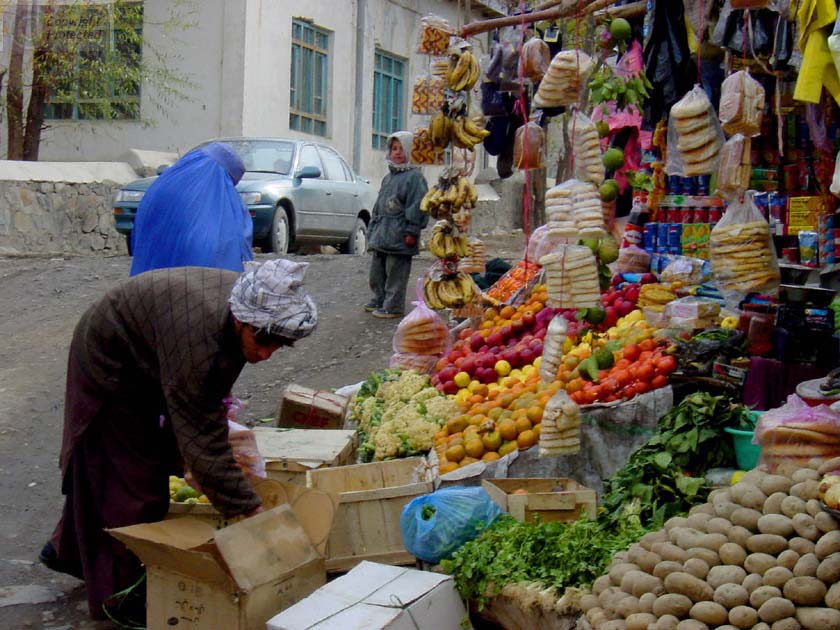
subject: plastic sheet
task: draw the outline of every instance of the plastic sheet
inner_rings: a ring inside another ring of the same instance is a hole
[[[781,407],[767,411],[761,415],[754,436],[754,443],[760,444],[762,449],[760,463],[773,467],[786,462],[804,465],[813,457],[830,458],[840,454],[840,414],[826,405],[810,406],[797,395],[792,394]]]
[[[400,525],[403,542],[409,553],[422,560],[435,564],[452,556],[461,546],[477,537],[485,529],[502,513],[501,509],[481,487],[449,487],[415,498],[403,508]]]

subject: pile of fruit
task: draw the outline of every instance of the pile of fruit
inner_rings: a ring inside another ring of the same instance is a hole
[[[170,500],[173,502],[191,504],[209,504],[210,502],[207,496],[199,492],[189,485],[183,478],[172,475],[169,478],[169,484]]]

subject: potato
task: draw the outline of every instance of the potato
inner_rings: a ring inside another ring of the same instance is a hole
[[[823,511],[820,501],[816,498],[814,499],[810,499],[806,501],[806,511],[810,516],[814,517]]]
[[[585,612],[592,608],[595,608],[599,606],[598,597],[592,593],[586,593],[581,596],[580,603],[580,608]]]
[[[666,531],[670,533],[671,530],[676,527],[687,527],[687,518],[678,516],[674,516],[676,517],[672,517],[665,522],[664,527]]]
[[[835,609],[840,609],[840,583],[833,583],[826,593],[825,598],[825,604],[829,607]]]
[[[804,630],[840,630],[840,611],[831,608],[811,607],[799,607],[796,611],[795,616]]]
[[[742,629],[749,629],[759,621],[757,610],[747,606],[737,606],[729,611],[728,618],[730,624]]]
[[[663,616],[658,619],[656,626],[656,630],[677,630],[678,625],[680,620],[676,616],[668,614]]]
[[[653,605],[657,598],[656,594],[650,593],[646,593],[639,598],[639,604],[640,612],[645,613],[652,613],[653,609]]]
[[[815,553],[820,560],[822,560],[835,553],[840,552],[840,529],[823,534],[816,543],[815,549]]]
[[[648,573],[652,573],[653,569],[661,559],[660,556],[652,552],[646,550],[638,544],[628,551],[628,559],[631,563],[635,563],[642,570]]]
[[[682,563],[688,558],[688,556],[685,550],[669,542],[661,542],[653,545],[651,551],[657,554],[664,560],[672,561]]]
[[[776,492],[769,495],[763,506],[762,511],[765,514],[782,514],[781,504],[784,499],[789,496],[784,492]]]
[[[635,597],[639,597],[647,592],[651,592],[655,594],[660,594],[663,588],[661,579],[641,571],[629,571],[624,576],[621,583],[621,588],[625,593],[629,593]]]
[[[750,595],[755,590],[760,587],[764,585],[763,578],[762,574],[755,573],[751,573],[746,577],[742,583],[742,585],[747,591]]]
[[[798,470],[801,466],[796,462],[783,460],[776,466],[775,473],[781,475],[786,476],[790,478],[796,470]]]
[[[599,596],[602,592],[612,585],[609,575],[604,575],[597,578],[593,583],[592,587],[592,591],[594,594]]]
[[[658,531],[646,533],[639,541],[639,544],[645,549],[649,551],[653,551],[653,545],[657,543],[668,541],[667,533],[663,530],[656,530]]]
[[[699,544],[697,546],[717,552],[722,545],[727,543],[729,540],[726,535],[719,533],[708,533],[700,537]]]
[[[721,562],[727,565],[733,565],[742,566],[747,555],[747,554],[741,546],[732,542],[728,542],[721,546],[718,552]]]
[[[757,522],[758,530],[763,534],[772,534],[781,536],[787,538],[793,533],[794,527],[790,518],[781,514],[767,514],[760,517]]]
[[[793,483],[792,479],[785,476],[769,474],[765,476],[758,485],[762,492],[769,497],[775,493],[781,492],[787,494]]]
[[[777,621],[772,624],[770,630],[801,630],[801,627],[798,621],[793,617],[782,619]]]
[[[757,487],[768,473],[759,468],[755,468],[746,472],[744,476],[740,480],[748,483],[755,484]]]
[[[784,597],[798,605],[813,606],[820,604],[825,596],[827,589],[825,584],[815,577],[802,576],[792,578],[785,583],[783,590]]]
[[[732,502],[727,502],[725,503],[716,503],[714,504],[716,516],[722,518],[729,520],[732,512],[742,507],[740,504]]]
[[[716,488],[709,493],[709,503],[715,504],[718,503],[727,503],[732,502],[731,494],[728,488]]]
[[[586,611],[585,616],[586,618],[592,625],[597,627],[597,625],[606,621],[607,620],[604,611],[599,607],[593,607]]]
[[[689,509],[689,517],[695,514],[699,514],[704,513],[713,516],[715,515],[714,508],[711,503],[703,503],[705,504],[696,505]]]
[[[652,613],[636,613],[629,616],[625,619],[626,630],[648,630],[648,625],[656,623],[657,619]]]
[[[653,605],[653,614],[660,618],[667,615],[673,615],[678,618],[687,615],[693,604],[690,598],[680,593],[668,593],[657,598]]]
[[[834,471],[840,469],[840,457],[836,457],[826,461],[819,467],[818,471],[820,475],[824,475]]]
[[[760,621],[754,625],[751,629],[752,630],[770,630],[770,625],[765,622],[761,621]]]
[[[737,627],[730,624],[726,624],[721,626],[720,626],[716,629],[719,630],[738,630],[738,628]]]
[[[712,599],[714,592],[712,587],[704,581],[684,572],[682,573],[674,573],[667,576],[664,581],[665,589],[668,593],[685,595],[694,602],[703,601]]]
[[[707,533],[707,523],[714,516],[709,514],[701,512],[696,512],[687,516],[687,524],[688,526],[704,533]]]
[[[709,565],[703,560],[699,558],[690,558],[683,564],[685,572],[686,572],[700,579],[706,579],[710,569]]]
[[[787,583],[787,581],[793,578],[792,572],[790,570],[783,567],[776,566],[768,569],[764,574],[763,577],[764,584],[781,588]]]
[[[627,562],[627,552],[628,551],[624,550],[614,554],[612,561],[614,563]]]
[[[771,623],[784,618],[789,617],[794,615],[796,608],[792,602],[787,599],[780,597],[774,597],[763,603],[758,610],[758,614],[761,619],[766,622]]]
[[[812,576],[817,576],[817,572],[820,562],[816,555],[811,553],[800,556],[792,570],[794,577]]]
[[[709,630],[709,626],[703,622],[693,619],[688,619],[684,620],[681,620],[677,626],[677,630]]]
[[[598,596],[599,606],[606,612],[614,612],[615,607],[622,598],[631,596],[630,594],[623,591],[620,587],[610,586],[601,592]]]
[[[815,552],[815,543],[805,538],[798,536],[789,539],[789,548],[800,554],[800,556]]]
[[[728,536],[728,533],[732,526],[731,522],[726,519],[715,516],[710,519],[706,524],[708,533],[720,533]]]
[[[625,619],[631,615],[640,612],[639,607],[639,599],[633,596],[622,598],[615,607],[615,612],[621,617]]]
[[[733,525],[741,526],[753,532],[758,531],[758,522],[762,515],[760,511],[753,509],[744,507],[740,507],[732,512],[730,519]]]
[[[820,481],[821,475],[817,471],[807,468],[801,468],[792,474],[791,479],[794,484],[804,482],[810,480],[815,480]]]
[[[727,622],[728,618],[728,611],[724,606],[712,601],[696,602],[692,607],[689,613],[690,617],[709,625],[715,627]]]
[[[796,496],[789,496],[782,501],[781,506],[782,514],[792,518],[797,514],[806,513],[806,505],[804,500]]]
[[[705,534],[693,528],[685,527],[674,527],[669,532],[669,537],[671,542],[686,550],[696,547],[701,547],[700,542]]]
[[[736,584],[723,584],[715,589],[713,600],[718,603],[729,609],[739,605],[746,605],[749,601],[750,595],[742,585]]]
[[[830,532],[838,529],[838,525],[834,517],[826,512],[821,511],[813,517],[816,525],[819,530],[824,533]]]
[[[790,492],[792,496],[798,497],[804,501],[807,501],[813,499],[818,499],[819,495],[818,489],[819,487],[819,481],[811,479],[797,483],[791,487]]]
[[[618,620],[614,620],[608,621],[600,625],[599,630],[626,630],[626,625],[625,620],[622,619]]]
[[[790,549],[786,549],[777,556],[778,565],[787,568],[792,571],[800,558],[800,555],[796,552]]]
[[[720,559],[717,553],[710,549],[703,547],[694,547],[687,550],[688,557],[699,558],[705,561],[710,567],[720,565]]]
[[[768,496],[763,492],[753,483],[741,481],[731,487],[730,491],[734,502],[744,507],[756,510],[760,510]]]
[[[824,582],[829,584],[840,581],[840,553],[833,553],[823,559],[819,564],[816,571],[815,576]],[[816,559],[816,554],[813,555]]]
[[[749,603],[753,608],[758,609],[767,601],[771,599],[781,597],[782,593],[780,589],[774,586],[769,586],[765,585],[758,588],[751,593],[749,599]]]
[[[623,562],[611,566],[608,572],[611,584],[615,586],[620,586],[624,576],[628,571],[635,570],[640,570],[639,566],[632,563]]]
[[[746,557],[744,564],[746,570],[752,573],[757,573],[762,575],[770,568],[777,566],[777,561],[775,557],[765,553],[752,553]]]
[[[663,560],[657,564],[652,573],[656,577],[663,580],[671,573],[682,572],[684,569],[684,565],[678,562],[667,560]]]
[[[739,545],[743,548],[745,548],[747,539],[754,534],[753,532],[741,526],[732,526],[728,534],[728,536],[730,541]]]
[[[785,537],[773,534],[757,534],[750,537],[747,541],[747,549],[755,553],[766,553],[772,555],[777,555],[788,548],[788,542]]]
[[[730,583],[735,584],[741,584],[747,574],[745,570],[740,566],[728,565],[719,565],[711,568],[706,579],[707,583],[714,589],[724,584]]]
[[[798,536],[805,538],[808,540],[815,541],[819,538],[821,533],[816,526],[813,517],[804,513],[800,513],[793,516],[792,519],[793,526]]]

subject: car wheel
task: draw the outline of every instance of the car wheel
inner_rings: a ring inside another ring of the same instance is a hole
[[[133,256],[132,240],[131,238],[132,234],[130,233],[125,236],[126,244],[129,256]]]
[[[271,242],[272,251],[277,254],[287,254],[289,251],[289,247],[291,240],[291,232],[289,220],[286,209],[279,205],[275,210],[272,223]]]
[[[342,246],[341,251],[347,254],[362,254],[366,253],[367,247],[367,225],[361,218],[357,218],[356,222],[350,237]]]

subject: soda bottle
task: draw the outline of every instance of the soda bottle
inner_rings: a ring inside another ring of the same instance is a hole
[[[643,239],[644,224],[648,221],[648,215],[649,211],[646,202],[640,197],[635,197],[633,201],[633,205],[626,225],[621,246],[622,248],[634,245],[641,247]]]

